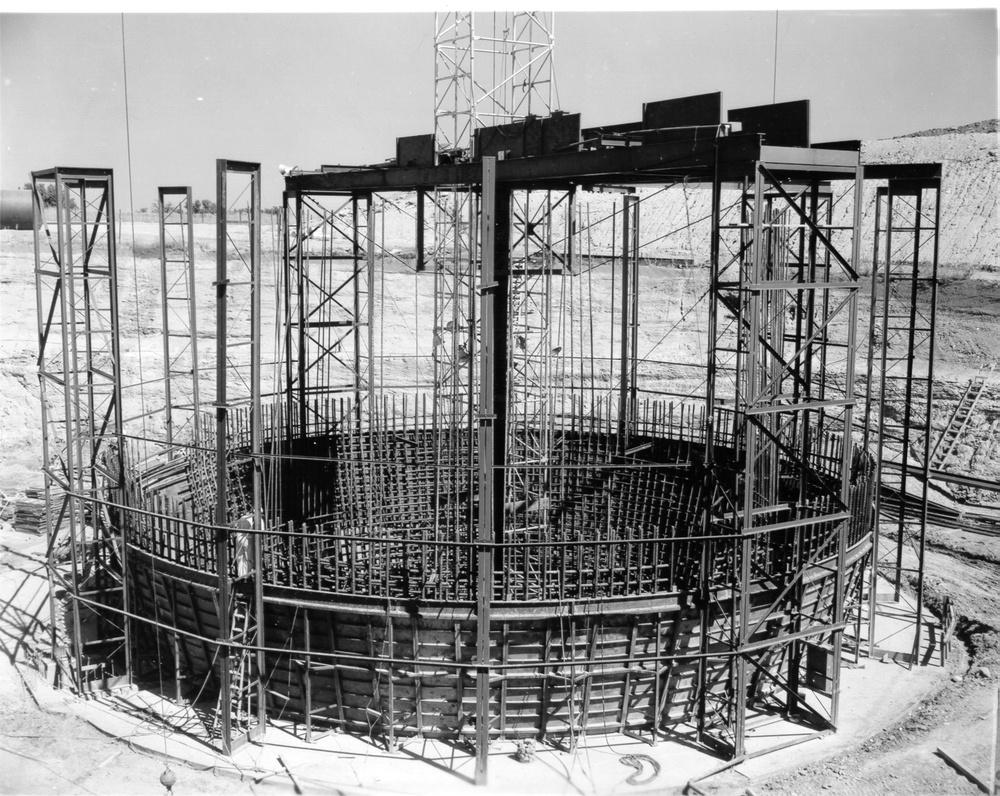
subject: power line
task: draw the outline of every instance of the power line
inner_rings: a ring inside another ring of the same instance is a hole
[[[132,164],[128,93],[126,49],[124,18],[124,12],[121,16],[123,80],[127,154],[127,165],[129,190],[130,221],[132,244],[133,285],[136,307],[139,307],[137,266],[135,250],[135,227]],[[140,401],[142,417],[143,435],[146,436],[146,405],[144,388],[140,382]],[[142,357],[142,347],[140,343],[137,347],[138,364],[140,375],[144,372]],[[136,319],[137,339],[141,339],[140,314],[137,310]]]
[[[773,63],[773,77],[772,100],[772,104],[776,104],[776,92],[777,70],[778,44],[778,16],[779,12],[776,9],[775,14],[774,50]]]

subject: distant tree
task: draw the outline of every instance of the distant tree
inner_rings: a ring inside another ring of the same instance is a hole
[[[151,213],[159,213],[159,204],[157,201],[153,201],[150,205],[149,209]]]
[[[265,212],[272,215],[277,216],[281,215],[282,211],[281,206],[273,206],[265,211]]]
[[[148,210],[146,207],[142,207],[139,212],[143,214],[145,214],[149,211]]]
[[[38,192],[44,207],[55,207],[57,204],[57,196],[56,189],[54,184],[40,184]],[[69,198],[70,207],[74,209],[78,206],[75,199]],[[31,182],[23,184],[23,188],[29,190],[33,190]],[[64,188],[64,197],[68,196]]]
[[[196,201],[194,206],[195,208],[195,212],[208,213],[216,213],[216,203],[210,200],[205,199]]]

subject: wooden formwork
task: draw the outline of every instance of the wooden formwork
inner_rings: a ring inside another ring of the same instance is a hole
[[[607,425],[572,420],[553,436],[560,458],[547,479],[551,496],[544,507],[510,506],[503,544],[496,545],[489,636],[489,715],[477,716],[475,673],[482,665],[477,653],[475,522],[475,476],[466,471],[475,453],[442,442],[410,415],[387,412],[364,422],[346,404],[327,414],[329,432],[292,441],[280,439],[280,418],[265,435],[265,448],[295,454],[281,460],[283,521],[261,533],[265,700],[267,714],[303,724],[308,738],[333,727],[377,737],[392,745],[401,737],[472,738],[477,720],[487,719],[491,738],[574,739],[590,732],[664,732],[698,720],[699,682],[722,693],[730,650],[716,640],[726,621],[730,590],[720,583],[706,599],[704,565],[726,571],[740,553],[720,526],[707,538],[702,531],[704,502],[698,417],[669,406],[647,411],[648,427],[635,430],[625,453]],[[130,577],[138,610],[157,624],[162,655],[173,656],[177,681],[214,685],[218,632],[217,554],[211,525],[196,519],[190,505],[200,471],[196,455],[148,469],[130,495]],[[766,535],[750,548],[757,571],[801,578],[801,588],[785,591],[775,578],[755,577],[750,590],[750,620],[756,627],[746,643],[760,647],[761,667],[787,678],[793,613],[828,622],[835,603],[836,523],[825,522]],[[858,582],[870,547],[871,473],[859,465],[853,481],[846,580]],[[238,533],[228,538],[234,612],[253,598],[254,578],[236,570]],[[817,442],[834,486],[839,441],[831,437]],[[832,497],[817,489],[810,503],[819,516],[830,515]],[[755,677],[750,686],[763,706],[768,701],[767,677]],[[454,462],[440,462],[441,448],[460,450]],[[244,421],[232,415],[235,440]]]

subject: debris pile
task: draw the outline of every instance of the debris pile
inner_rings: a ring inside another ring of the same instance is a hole
[[[44,489],[36,487],[26,488],[23,495],[17,497],[13,525],[19,531],[41,535],[47,532],[49,524]],[[57,516],[53,518],[53,522],[58,522],[58,527],[53,529],[57,532],[68,526],[68,517],[64,514],[61,518],[57,515],[64,495],[63,490],[57,486],[53,485],[50,490],[52,505],[56,508]]]

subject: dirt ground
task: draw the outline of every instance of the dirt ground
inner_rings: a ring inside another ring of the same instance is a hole
[[[87,722],[70,714],[40,708],[13,665],[14,660],[25,661],[25,646],[47,638],[41,626],[49,620],[47,609],[40,608],[45,581],[28,577],[45,573],[38,557],[44,554],[44,539],[13,530],[9,523],[0,524],[0,699],[0,794],[164,794],[159,778],[165,767],[164,761],[139,752],[133,745],[107,736]],[[179,780],[175,793],[233,794],[250,792],[248,784],[231,777],[216,776],[210,771],[198,771],[174,765]]]
[[[940,748],[971,768],[983,780],[989,767],[989,750],[1000,669],[1000,550],[997,537],[930,527],[925,558],[927,603],[938,607],[946,595],[954,601],[960,618],[955,640],[967,653],[959,660],[949,660],[951,677],[943,687],[900,719],[869,738],[858,738],[853,748],[836,756],[750,783],[735,774],[714,779],[706,793],[743,793],[748,784],[755,792],[789,796],[814,793],[855,795],[870,794],[953,794],[980,792],[977,786],[950,767],[936,751]]]
[[[928,535],[926,592],[932,609],[950,597],[959,618],[956,642],[965,649],[952,663],[956,668],[946,686],[899,721],[832,758],[750,783],[733,772],[702,783],[706,792],[791,794],[974,793],[978,790],[934,753],[940,747],[985,773],[993,705],[1000,676],[1000,536],[932,526]],[[110,739],[77,718],[40,711],[9,666],[17,651],[8,649],[0,662],[0,793],[163,793],[157,778],[164,765]],[[14,507],[26,488],[40,486],[40,436],[35,356],[37,348],[31,233],[0,231],[0,286],[5,310],[0,318],[0,530],[0,574],[39,568],[36,561],[21,554],[37,549],[39,540],[13,529]],[[984,375],[988,386],[954,459],[953,468],[985,479],[1000,480],[1000,375],[997,371],[1000,324],[1000,275],[995,261],[943,267],[938,305],[935,428],[942,429],[970,379]],[[123,326],[132,332],[122,351],[123,374],[127,383],[161,364],[155,225],[138,225],[133,243],[127,221],[118,263],[123,275]],[[643,325],[648,345],[686,311],[708,285],[704,269],[650,266],[642,272],[644,290],[662,298],[663,318]],[[187,769],[179,772],[178,793],[245,793],[254,790],[250,784]],[[197,232],[199,294],[209,297],[214,276],[213,227],[206,225]],[[703,311],[694,311],[674,344],[673,354],[698,359],[698,332],[706,329]],[[410,335],[410,327],[385,304],[387,347]],[[0,622],[31,624],[31,619],[8,610],[12,595],[0,593]],[[278,261],[265,236],[265,281],[273,281]],[[974,502],[1000,499],[998,494],[955,492],[953,496]],[[211,330],[212,306],[206,299],[200,308],[204,330]],[[403,275],[388,276],[388,292],[407,289]],[[607,294],[607,274],[596,273],[598,296]],[[862,291],[861,318],[867,317],[868,287]],[[211,335],[203,333],[206,351],[211,353]],[[393,221],[402,229],[408,222],[404,214]],[[607,311],[596,298],[594,311]],[[156,401],[155,390],[144,399]]]

